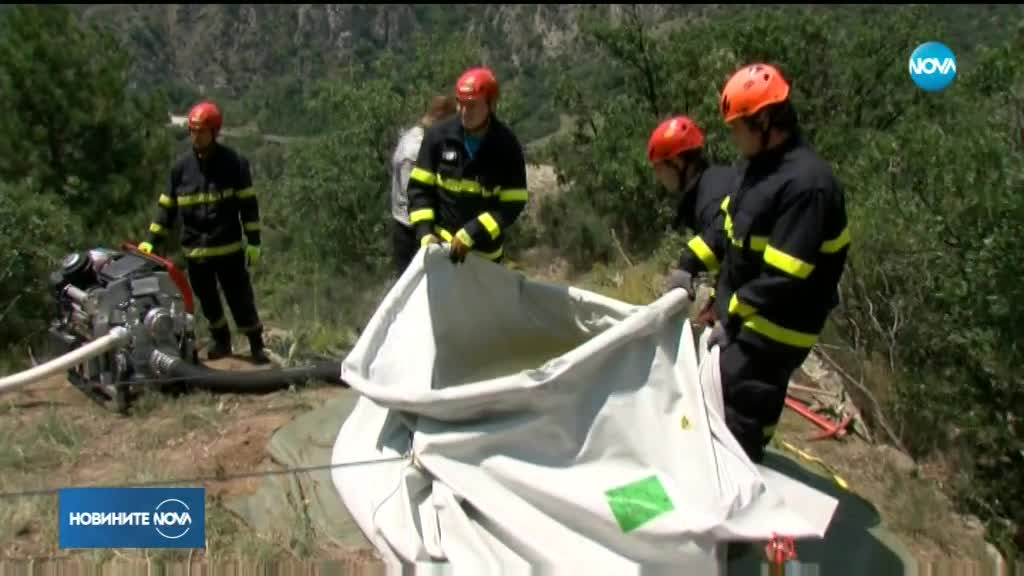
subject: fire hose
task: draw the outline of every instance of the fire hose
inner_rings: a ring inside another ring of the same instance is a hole
[[[115,327],[106,335],[56,358],[27,370],[15,374],[0,378],[0,393],[7,392],[48,378],[65,371],[103,354],[124,344],[130,335],[127,329],[120,327]]]

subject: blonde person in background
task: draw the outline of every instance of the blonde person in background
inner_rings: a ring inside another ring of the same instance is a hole
[[[426,112],[416,125],[403,132],[393,154],[391,164],[391,204],[393,224],[393,240],[394,262],[398,276],[402,275],[419,248],[414,229],[409,220],[407,190],[410,174],[413,169],[420,150],[426,129],[435,123],[453,116],[456,111],[456,100],[450,96],[435,96],[431,101]]]

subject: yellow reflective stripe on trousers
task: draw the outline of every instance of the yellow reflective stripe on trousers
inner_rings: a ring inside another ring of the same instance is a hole
[[[416,224],[420,222],[431,221],[435,220],[435,214],[433,209],[429,208],[422,209],[414,210],[409,213],[410,224]]]
[[[158,201],[161,206],[166,207],[172,207],[176,204],[175,199],[165,194],[161,194]]]
[[[737,315],[741,318],[747,318],[756,314],[757,310],[753,307],[740,301],[734,292],[729,302],[728,313],[732,315]]]
[[[155,234],[163,236],[167,235],[167,230],[161,225],[155,222],[152,222],[149,227],[149,231]]]
[[[717,272],[719,268],[719,263],[717,258],[701,236],[697,235],[690,240],[687,245],[698,257],[702,261],[709,272]]]
[[[743,326],[748,329],[774,341],[794,347],[799,348],[812,348],[816,343],[819,335],[813,334],[805,333],[785,328],[774,323],[761,316],[753,316],[745,321]]]
[[[826,241],[822,244],[820,250],[822,253],[831,254],[835,253],[850,244],[851,240],[848,226],[842,230],[839,236],[834,239]]]
[[[801,279],[806,279],[812,272],[815,266],[798,258],[769,245],[765,250],[763,259],[768,264],[784,272]]]
[[[414,167],[410,173],[410,180],[412,180],[431,187],[437,183],[438,175],[418,167]]]
[[[497,239],[501,231],[497,222],[493,216],[488,212],[484,212],[478,216],[478,220],[485,228],[492,239]]]
[[[498,193],[499,201],[504,202],[528,202],[528,191],[525,189],[510,189],[508,190],[500,190]]]
[[[255,198],[255,191],[250,188],[237,193],[237,198],[241,199]]]
[[[247,231],[261,231],[261,222],[246,222],[244,225],[244,229]]]
[[[222,193],[201,193],[182,196],[178,196],[178,206],[188,206],[209,203],[215,203],[225,199],[231,198],[235,196],[235,192],[230,190]]]
[[[242,249],[241,241],[226,245],[207,247],[185,248],[185,256],[188,258],[199,258],[219,256],[230,254]]]

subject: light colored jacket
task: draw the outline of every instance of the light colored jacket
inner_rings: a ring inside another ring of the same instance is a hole
[[[408,217],[408,203],[407,188],[410,175],[418,155],[424,135],[424,129],[420,126],[415,126],[402,133],[392,157],[391,168],[392,174],[391,197],[392,215],[394,219],[406,225],[410,225]]]

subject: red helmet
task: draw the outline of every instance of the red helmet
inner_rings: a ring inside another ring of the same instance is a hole
[[[648,145],[648,158],[651,163],[660,162],[675,157],[684,152],[702,148],[704,144],[704,135],[698,126],[689,118],[685,116],[676,116],[662,122],[651,134]]]
[[[205,101],[196,105],[190,110],[188,118],[188,124],[190,129],[199,129],[203,127],[208,127],[215,138],[221,129],[223,121],[222,115],[218,107],[213,102]]]
[[[460,76],[456,84],[456,99],[461,102],[473,101],[483,98],[490,102],[496,101],[499,96],[499,84],[494,74],[489,68],[483,67],[468,69]]]

